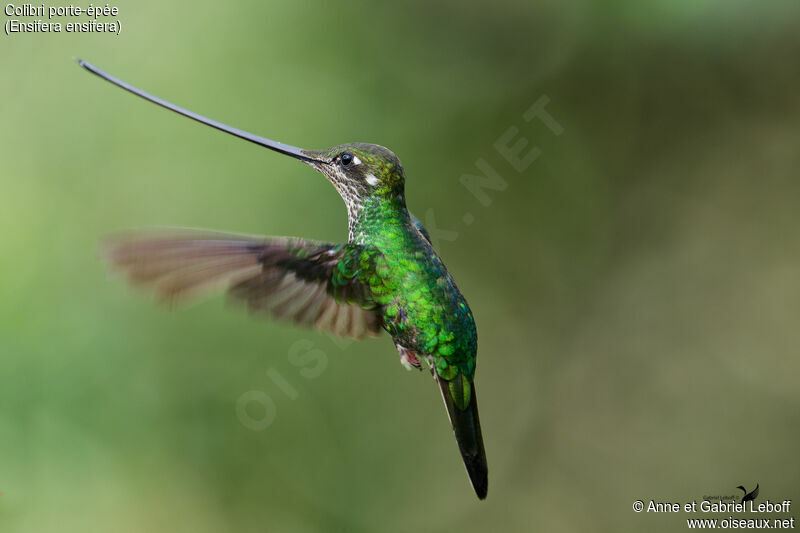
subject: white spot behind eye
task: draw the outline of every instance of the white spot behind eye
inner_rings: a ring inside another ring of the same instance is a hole
[[[366,180],[370,185],[375,186],[379,184],[380,180],[372,174],[367,174],[366,176]]]
[[[359,165],[362,163],[360,159],[356,156],[354,154],[353,159],[353,165]]]

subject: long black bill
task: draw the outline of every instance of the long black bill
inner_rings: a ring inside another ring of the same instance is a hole
[[[155,104],[199,122],[235,136],[286,155],[305,161],[324,163],[311,157],[299,148],[256,135],[230,126],[190,111],[139,89],[111,75],[81,59],[76,59],[79,65],[97,76]]]

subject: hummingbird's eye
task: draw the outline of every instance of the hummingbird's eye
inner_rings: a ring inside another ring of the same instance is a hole
[[[344,166],[348,166],[352,163],[353,159],[353,155],[349,152],[345,152],[345,153],[341,155],[340,160],[342,165]]]

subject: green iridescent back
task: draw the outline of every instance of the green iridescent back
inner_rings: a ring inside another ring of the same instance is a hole
[[[381,146],[353,144],[346,147],[360,161],[364,180],[354,180],[352,175],[342,176],[341,182],[333,181],[348,204],[350,216],[350,250],[339,263],[337,276],[332,280],[335,286],[340,275],[342,285],[355,278],[369,289],[369,298],[361,304],[371,307],[381,314],[384,326],[397,344],[412,351],[427,363],[432,363],[441,378],[452,382],[451,389],[456,404],[463,409],[469,402],[477,352],[477,334],[472,314],[467,303],[430,242],[420,223],[406,209],[404,193],[404,177],[402,167],[394,154]],[[342,147],[333,147],[330,152],[342,151]]]
[[[453,379],[459,369],[471,382],[474,375],[477,346],[477,335],[472,314],[465,300],[436,252],[418,229],[413,218],[399,202],[376,198],[363,205],[358,227],[365,230],[359,243],[373,245],[379,252],[374,261],[374,271],[365,278],[376,302],[382,306],[385,327],[397,343],[419,354],[432,356],[438,375],[447,380]]]

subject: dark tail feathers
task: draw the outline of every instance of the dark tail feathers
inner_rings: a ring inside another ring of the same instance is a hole
[[[459,409],[455,404],[450,391],[449,382],[435,375],[436,380],[439,386],[462,457],[473,488],[480,499],[485,499],[488,489],[488,468],[479,420],[475,387],[471,387],[471,395],[469,404],[465,410]],[[459,375],[456,379],[460,379]]]

